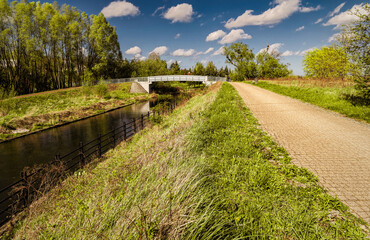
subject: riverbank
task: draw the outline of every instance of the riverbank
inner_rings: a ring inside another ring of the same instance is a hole
[[[72,122],[112,110],[123,106],[156,98],[157,94],[141,94],[129,93],[131,83],[114,84],[90,86],[68,89],[62,91],[48,92],[44,94],[29,95],[21,98],[17,97],[0,101],[0,141],[10,139],[35,132],[52,127]]]
[[[194,97],[187,105],[176,110],[172,115],[163,117],[161,123],[134,136],[131,142],[123,143],[105,155],[102,163],[92,164],[70,177],[58,187],[42,198],[25,211],[8,238],[20,239],[47,238],[108,239],[200,239],[268,238],[289,239],[315,239],[319,238],[334,239],[360,239],[366,237],[360,227],[361,222],[348,212],[347,207],[329,195],[318,185],[316,176],[304,169],[294,166],[285,150],[279,147],[273,140],[260,130],[256,120],[251,114],[233,88],[225,83],[219,92],[214,89],[205,95]]]
[[[339,113],[351,118],[364,121],[368,123],[370,122],[370,106],[353,102],[355,92],[354,86],[347,82],[332,83],[323,81],[296,81],[292,80],[288,81],[278,81],[259,81],[256,86],[287,96],[325,108]]]

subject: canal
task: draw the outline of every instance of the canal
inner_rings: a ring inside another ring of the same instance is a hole
[[[130,120],[138,117],[142,114],[147,114],[150,109],[150,102],[146,102],[128,106],[93,117],[66,125],[46,130],[7,142],[0,143],[0,189],[1,189],[20,179],[20,172],[27,166],[31,167],[37,164],[47,163],[54,160],[56,154],[64,155],[74,149],[78,148],[80,142],[87,142],[98,137],[99,134],[103,134],[122,125],[124,121],[128,122]]]

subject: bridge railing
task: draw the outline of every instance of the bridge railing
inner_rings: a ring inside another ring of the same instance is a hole
[[[209,81],[212,82],[223,81],[221,82],[227,81],[226,77],[203,76],[193,75],[164,75],[162,76],[155,76],[143,77],[125,78],[115,79],[103,80],[104,83],[114,83],[135,82],[150,82],[169,81],[192,81],[205,82]]]

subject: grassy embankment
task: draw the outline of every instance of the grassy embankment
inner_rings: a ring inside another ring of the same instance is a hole
[[[41,93],[22,97],[16,97],[0,101],[0,140],[2,140],[59,124],[72,121],[86,117],[128,104],[150,99],[154,95],[144,94],[137,94],[129,93],[131,83],[122,83],[120,84],[114,84],[106,85],[100,84],[93,87],[86,86],[78,88],[68,89],[61,91]]]
[[[187,105],[177,110],[170,116],[164,117],[161,123],[136,135],[131,142],[122,144],[106,154],[103,162],[94,167],[93,164],[73,175],[46,196],[33,204],[13,230],[14,239],[152,239],[244,239],[248,238],[307,239],[361,239],[365,237],[358,220],[349,213],[346,207],[318,186],[316,177],[306,170],[293,165],[285,150],[277,146],[272,139],[260,130],[255,119],[230,84],[225,83],[217,95],[213,90],[205,95],[193,98]]]
[[[354,104],[345,97],[355,93],[354,85],[343,81],[335,82],[331,82],[325,83],[325,80],[307,81],[297,81],[291,80],[289,81],[259,81],[257,86],[271,91],[307,102],[345,115],[345,116],[365,121],[369,123],[370,121],[370,106],[358,104]]]

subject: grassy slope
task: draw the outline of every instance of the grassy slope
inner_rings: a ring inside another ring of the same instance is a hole
[[[291,164],[289,156],[258,128],[257,122],[246,108],[234,89],[228,84],[224,84],[215,101],[214,91],[193,99],[184,107],[176,111],[160,124],[135,136],[131,143],[124,144],[107,154],[104,162],[84,170],[64,181],[61,187],[52,191],[48,196],[32,205],[25,220],[21,221],[15,230],[15,239],[53,239],[130,239],[153,238],[188,239],[217,239],[266,238],[270,236],[283,239],[350,238],[360,239],[364,236],[355,219],[339,201],[329,196],[317,184],[316,178],[310,173]]]
[[[370,106],[355,106],[348,101],[342,98],[342,94],[348,94],[353,93],[353,87],[341,88],[343,87],[316,87],[312,86],[308,87],[303,87],[291,85],[282,85],[270,83],[270,82],[261,81],[256,85],[258,86],[271,91],[294,98],[334,111],[338,112],[352,118],[363,120],[370,123]]]
[[[99,90],[101,86],[76,88],[68,90],[28,96],[19,98],[13,98],[0,101],[0,140],[19,135],[20,134],[14,134],[12,130],[21,129],[32,131],[52,126],[61,123],[71,121],[102,112],[109,109],[149,98],[149,94],[133,94],[129,93],[130,83],[124,83],[109,85],[106,94],[104,88]]]

